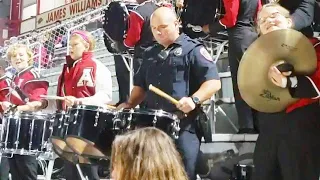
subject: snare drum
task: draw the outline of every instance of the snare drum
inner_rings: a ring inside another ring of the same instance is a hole
[[[96,106],[84,105],[79,105],[70,109],[69,114],[69,125],[66,140],[66,142],[70,148],[79,155],[86,157],[97,158],[109,158],[111,151],[111,146],[116,134],[119,132],[119,128],[115,126],[113,121],[114,117],[114,112],[111,110]]]
[[[46,114],[39,112],[22,112],[14,114],[12,113],[5,114],[3,118],[3,124],[2,128],[1,141],[2,149],[3,153],[8,153],[24,155],[36,155],[41,152],[45,152],[49,147],[49,138],[52,132],[50,127],[51,121],[50,114]]]
[[[77,158],[75,156],[73,151],[67,145],[64,139],[67,133],[68,125],[68,114],[64,111],[58,111],[52,116],[53,122],[52,129],[52,134],[51,138],[52,146],[53,151],[60,157],[68,161],[72,162],[76,161]]]
[[[128,124],[127,123],[127,127],[130,129],[135,129],[141,127],[148,127],[152,126],[162,130],[168,134],[170,136],[175,139],[177,139],[179,135],[180,127],[179,125],[180,121],[176,115],[167,112],[162,110],[144,109],[124,109],[121,113],[121,118],[126,120]]]

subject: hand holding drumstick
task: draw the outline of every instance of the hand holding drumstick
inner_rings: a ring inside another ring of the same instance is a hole
[[[155,87],[151,84],[149,86],[149,90],[150,90],[162,97],[168,100],[175,105],[176,105],[177,108],[186,114],[195,109],[196,106],[192,99],[193,98],[188,97],[184,97],[182,98],[178,101],[169,95],[159,89]]]
[[[81,103],[78,98],[77,98],[73,96],[66,96],[62,97],[60,96],[56,96],[42,95],[41,98],[48,99],[58,100],[65,101],[65,102],[68,107],[72,107],[72,106],[77,104],[81,104]],[[106,105],[106,108],[111,109],[115,109],[117,108],[111,105]]]

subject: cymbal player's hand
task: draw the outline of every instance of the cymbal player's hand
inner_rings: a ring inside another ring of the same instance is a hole
[[[278,70],[276,66],[271,66],[268,73],[268,76],[271,81],[272,82],[276,85],[280,87],[285,88],[287,87],[287,77],[291,75],[292,72],[290,71],[286,72],[282,72],[282,73]]]
[[[66,106],[71,107],[74,105],[78,104],[80,102],[78,102],[76,97],[72,96],[66,96],[64,97],[65,99]]]
[[[179,104],[177,106],[178,109],[187,114],[188,113],[193,110],[194,110],[196,106],[191,97],[184,97],[179,100]]]

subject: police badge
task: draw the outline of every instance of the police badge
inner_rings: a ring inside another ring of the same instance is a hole
[[[174,52],[175,57],[176,56],[178,56],[182,55],[182,48],[180,47],[178,48],[176,48]]]

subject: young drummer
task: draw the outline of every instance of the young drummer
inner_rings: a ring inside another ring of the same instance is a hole
[[[48,109],[53,109],[66,110],[66,108],[78,104],[104,106],[112,100],[112,85],[111,74],[107,67],[99,61],[94,59],[93,51],[95,47],[95,41],[92,35],[86,31],[75,31],[71,33],[70,44],[70,55],[66,57],[66,64],[64,65],[62,73],[58,79],[57,96],[64,97],[64,101],[49,101]],[[87,176],[91,180],[99,179],[98,172],[98,167],[94,165],[88,165],[82,164],[80,166],[84,176]],[[71,163],[66,161],[65,164],[65,175],[68,180],[80,180],[76,166]]]
[[[1,102],[1,105],[4,111],[8,110],[10,108],[15,109],[19,111],[37,111],[43,109],[47,103],[45,100],[41,100],[40,95],[46,95],[49,84],[47,81],[38,80],[40,76],[33,67],[33,55],[31,50],[25,45],[20,44],[16,44],[11,46],[8,50],[7,57],[11,65],[16,69],[17,73],[13,77],[10,83],[10,91],[5,101]],[[19,155],[14,154],[12,158],[9,159],[10,169],[13,180],[17,180],[21,179],[26,180],[33,180],[37,179],[37,172],[38,164],[35,156]]]

